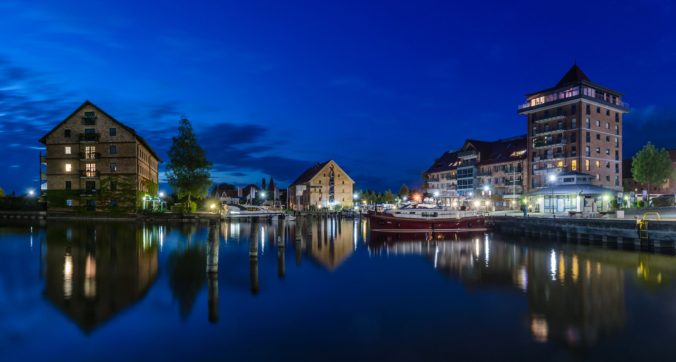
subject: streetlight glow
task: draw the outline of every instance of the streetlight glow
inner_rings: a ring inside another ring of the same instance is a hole
[[[548,180],[551,182],[555,182],[556,180],[556,176],[554,174],[550,174],[548,177]]]

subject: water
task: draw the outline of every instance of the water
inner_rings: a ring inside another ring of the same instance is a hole
[[[366,222],[330,220],[312,223],[225,223],[219,226],[50,223],[46,226],[0,226],[0,361],[48,360],[53,361],[187,360],[223,359],[248,361],[257,360],[330,361],[349,360],[528,360],[675,360],[676,345],[670,342],[676,337],[676,259],[672,256],[549,243],[541,240],[519,240],[488,234],[457,236],[402,235],[398,241],[368,233]]]

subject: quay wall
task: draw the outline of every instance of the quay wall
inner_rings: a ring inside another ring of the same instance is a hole
[[[528,236],[562,242],[573,242],[593,244],[621,248],[650,248],[659,250],[672,251],[676,250],[676,221],[668,221],[648,220],[647,237],[641,238],[638,231],[635,220],[615,219],[552,218],[495,216],[488,218],[487,223],[492,231],[504,234]]]

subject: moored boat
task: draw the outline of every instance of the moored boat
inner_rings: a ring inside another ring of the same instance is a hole
[[[482,212],[471,211],[449,210],[440,208],[436,209],[428,209],[408,208],[410,209],[389,210],[382,212],[373,212],[369,213],[370,229],[377,232],[395,232],[399,233],[408,232],[473,232],[486,230],[485,218]]]

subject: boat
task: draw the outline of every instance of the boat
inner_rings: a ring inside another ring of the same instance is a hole
[[[277,218],[284,215],[283,211],[272,210],[264,206],[248,205],[227,205],[224,209],[223,213],[223,217],[232,219],[239,218]]]
[[[417,233],[424,232],[447,233],[487,231],[484,213],[476,211],[468,211],[447,209],[443,208],[412,207],[408,208],[386,210],[382,212],[369,212],[370,230],[377,232],[390,232],[403,233],[408,232]]]

